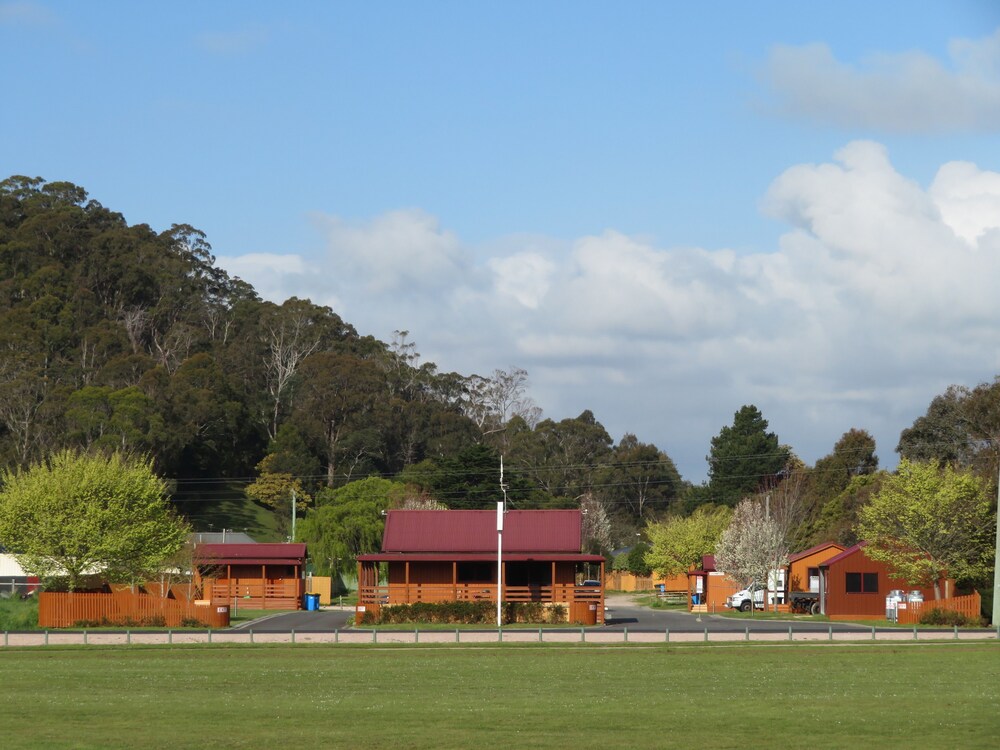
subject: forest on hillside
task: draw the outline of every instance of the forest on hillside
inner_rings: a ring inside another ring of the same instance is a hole
[[[878,486],[881,477],[874,439],[863,429],[850,429],[814,467],[805,466],[769,429],[763,414],[751,404],[741,407],[708,446],[709,481],[698,486],[684,481],[666,452],[628,433],[616,443],[591,411],[560,419],[545,418],[529,396],[529,373],[514,366],[484,375],[443,372],[421,359],[408,331],[399,330],[388,343],[361,333],[330,309],[296,297],[277,304],[261,299],[250,285],[217,267],[205,234],[183,223],[158,232],[101,205],[75,184],[16,176],[0,182],[0,466],[25,468],[62,448],[119,450],[150,456],[158,472],[168,479],[176,506],[201,531],[214,505],[239,497],[285,520],[293,488],[306,516],[361,479],[392,482],[395,502],[409,507],[490,508],[500,494],[500,456],[507,499],[516,508],[584,507],[587,512],[588,545],[603,552],[633,543],[649,522],[709,505],[731,506],[754,492],[795,499],[795,540],[802,545],[828,537],[850,543],[858,509]],[[972,389],[956,386],[934,399],[927,412],[900,436],[902,457],[953,463],[995,478],[1000,427],[1000,384],[988,383]]]

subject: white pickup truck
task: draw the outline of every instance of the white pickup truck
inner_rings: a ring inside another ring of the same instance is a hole
[[[725,602],[725,607],[738,610],[744,612],[750,611],[751,606],[759,610],[763,610],[764,606],[765,590],[763,586],[752,582],[748,588],[738,591],[728,597]]]

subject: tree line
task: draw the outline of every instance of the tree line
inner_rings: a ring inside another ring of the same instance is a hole
[[[158,232],[144,224],[131,225],[74,184],[15,176],[0,182],[0,467],[16,472],[67,449],[146,455],[177,509],[198,527],[198,515],[224,492],[236,492],[273,511],[283,534],[294,497],[305,517],[300,535],[323,547],[327,566],[378,543],[380,510],[390,507],[490,508],[499,495],[499,463],[503,455],[507,500],[516,508],[584,507],[587,549],[606,553],[634,542],[637,533],[652,541],[651,523],[711,515],[748,497],[768,500],[774,514],[782,514],[790,543],[800,549],[822,539],[856,542],[858,514],[884,481],[873,438],[863,429],[850,429],[810,468],[773,434],[759,408],[745,404],[710,442],[707,483],[685,482],[665,451],[628,433],[616,443],[590,410],[562,419],[545,418],[529,396],[529,374],[516,366],[482,375],[445,372],[422,360],[408,331],[398,330],[388,343],[360,333],[329,308],[294,297],[277,304],[261,299],[252,286],[217,267],[205,234],[183,223]],[[994,383],[971,388],[953,386],[902,434],[897,449],[904,458],[972,471],[994,482],[1000,433],[1000,386]]]

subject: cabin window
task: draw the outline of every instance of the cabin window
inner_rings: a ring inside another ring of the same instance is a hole
[[[845,587],[847,593],[878,593],[878,573],[846,573]]]

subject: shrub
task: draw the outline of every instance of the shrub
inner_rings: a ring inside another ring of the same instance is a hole
[[[420,623],[459,624],[476,624],[493,625],[496,620],[496,603],[488,601],[449,601],[445,602],[422,602],[382,606],[377,615],[371,611],[364,612],[360,622],[364,625]],[[509,602],[504,604],[502,614],[504,623],[561,623],[566,621],[566,608],[560,605],[550,605],[540,602]]]
[[[36,595],[23,599],[12,595],[12,597],[0,599],[0,631],[26,630],[36,628],[38,624],[38,600]]]
[[[922,613],[920,619],[920,623],[924,625],[970,627],[979,627],[983,624],[981,618],[971,618],[959,612],[935,607]]]

